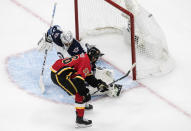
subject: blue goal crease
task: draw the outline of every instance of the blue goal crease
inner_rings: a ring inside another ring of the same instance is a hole
[[[7,61],[7,67],[8,73],[13,81],[21,88],[25,90],[27,92],[31,94],[39,96],[46,99],[60,103],[66,103],[71,104],[75,103],[73,97],[69,96],[63,89],[53,84],[50,77],[50,67],[58,58],[55,50],[48,52],[45,67],[43,79],[46,89],[45,93],[41,95],[41,91],[39,87],[39,82],[42,65],[44,58],[44,54],[34,49],[16,56],[10,56]],[[110,69],[114,71],[114,77],[115,79],[119,78],[124,75],[124,74],[115,68],[115,67],[101,59],[97,62],[97,66]],[[139,85],[137,82],[132,80],[132,79],[128,77],[116,83],[122,84],[124,90],[127,89],[131,88],[136,87]],[[103,97],[104,96],[94,96],[93,95],[92,100],[96,100]]]

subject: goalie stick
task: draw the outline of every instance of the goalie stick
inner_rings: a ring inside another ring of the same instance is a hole
[[[107,85],[110,86],[111,86],[115,83],[127,77],[127,75],[128,77],[130,73],[136,65],[136,63],[134,63],[125,75],[121,77],[116,80],[115,80],[109,84]],[[91,95],[93,95],[99,91],[98,89],[97,91],[96,91]]]
[[[123,79],[128,76],[133,69],[136,65],[136,64],[135,62],[125,75],[121,77],[116,80],[115,80],[109,84],[108,85],[110,86],[118,81],[122,80]]]
[[[45,50],[44,59],[41,72],[40,76],[39,85],[41,89],[41,90],[42,95],[45,91],[45,88],[43,80],[44,68],[46,63],[47,53],[48,55],[48,50]],[[55,1],[54,6],[52,14],[52,17],[50,25],[50,27],[52,27],[55,13],[57,3]],[[39,44],[43,39],[44,38],[41,38],[38,43]]]

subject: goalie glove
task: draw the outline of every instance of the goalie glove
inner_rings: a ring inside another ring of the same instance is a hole
[[[38,51],[43,52],[45,52],[47,49],[47,51],[51,51],[53,47],[52,39],[50,35],[48,36],[47,37],[47,33],[45,33],[42,39],[38,42],[38,46],[37,47]]]
[[[45,41],[49,43],[52,43],[53,41],[52,36],[47,33],[45,33]]]
[[[123,85],[118,84],[114,84],[109,86],[109,91],[107,93],[108,96],[111,97],[116,97],[120,95],[121,94],[122,86]]]

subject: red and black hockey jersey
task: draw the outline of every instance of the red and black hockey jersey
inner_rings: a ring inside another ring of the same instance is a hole
[[[61,69],[65,67],[69,67],[73,68],[76,72],[75,75],[79,75],[85,79],[86,77],[87,76],[91,74],[91,67],[90,60],[87,54],[79,54],[81,55],[76,55],[69,58],[61,59],[58,60],[52,65],[51,70],[56,73]]]

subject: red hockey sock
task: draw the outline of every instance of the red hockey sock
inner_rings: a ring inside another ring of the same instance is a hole
[[[75,104],[77,116],[82,117],[84,116],[85,103],[84,105],[83,100],[83,96],[81,96],[77,93],[75,96],[75,100],[76,106]]]

